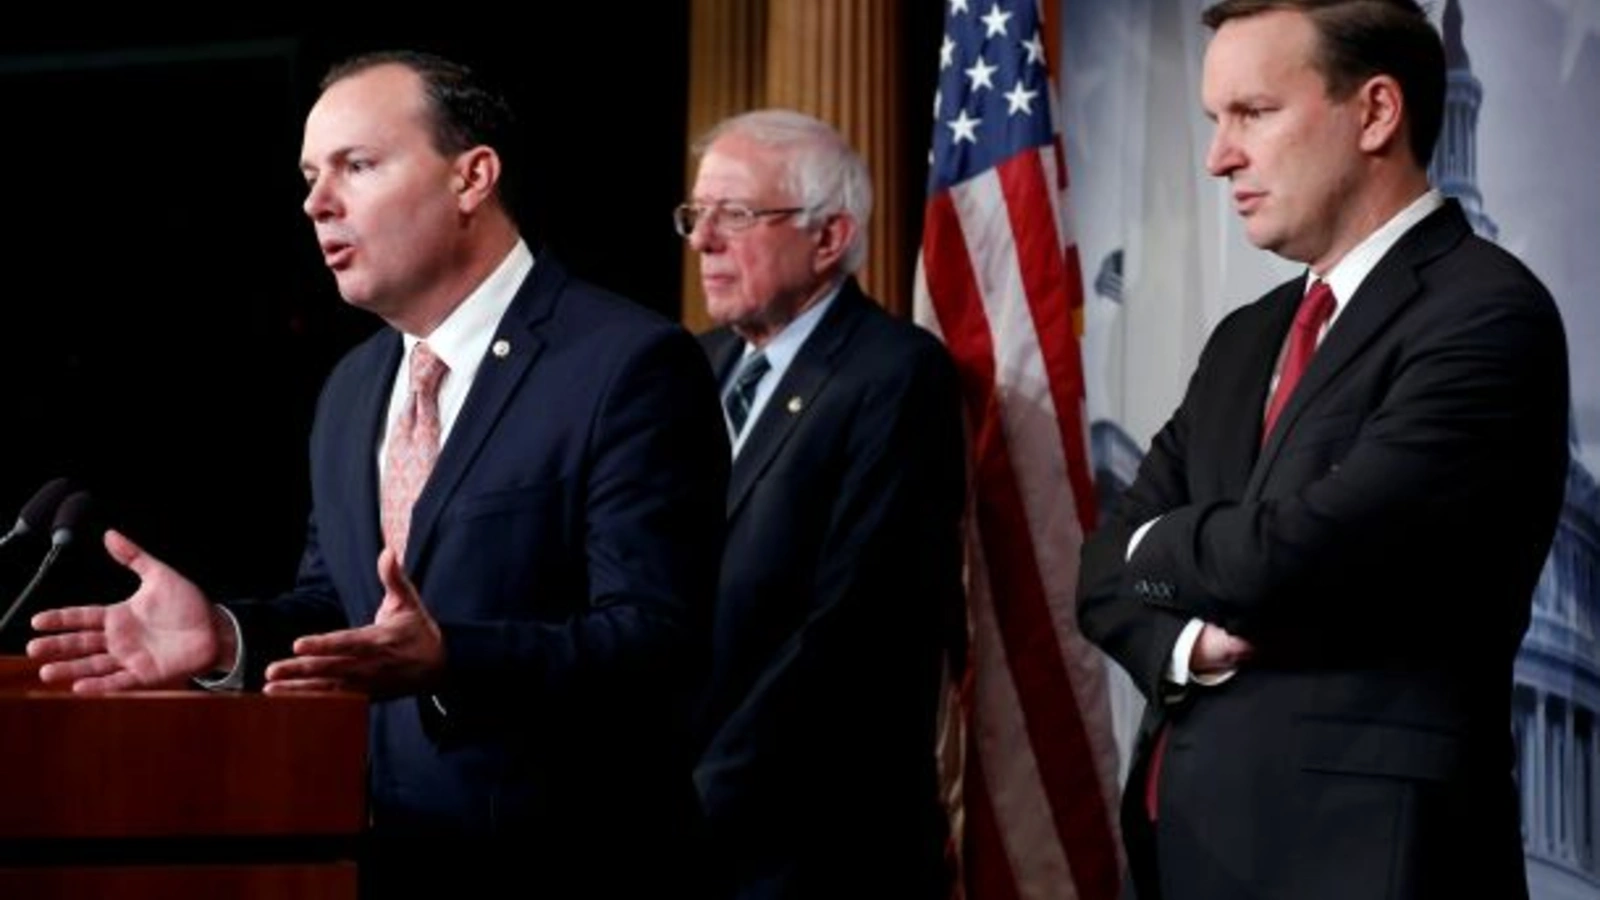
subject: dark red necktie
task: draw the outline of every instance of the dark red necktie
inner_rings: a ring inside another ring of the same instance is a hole
[[[1159,775],[1168,737],[1168,726],[1164,722],[1157,732],[1146,773],[1144,796],[1144,801],[1147,818],[1152,822],[1156,821],[1158,806],[1158,787]]]
[[[1261,440],[1264,445],[1271,434],[1277,418],[1287,403],[1316,350],[1318,335],[1336,308],[1335,296],[1326,282],[1318,280],[1303,298],[1292,324],[1280,376],[1265,413]]]

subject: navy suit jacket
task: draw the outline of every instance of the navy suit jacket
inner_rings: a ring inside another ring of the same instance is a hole
[[[1537,278],[1506,252],[1474,235],[1454,200],[1409,231],[1379,262],[1332,325],[1264,447],[1260,423],[1275,362],[1304,288],[1298,277],[1224,319],[1209,338],[1180,408],[1154,439],[1135,482],[1084,549],[1078,600],[1082,630],[1123,666],[1150,701],[1123,808],[1124,830],[1140,900],[1228,897],[1293,898],[1525,896],[1509,724],[1513,660],[1529,619],[1532,595],[1556,523],[1566,478],[1568,395],[1565,337],[1556,306]],[[1257,655],[1221,686],[1170,694],[1161,675],[1178,633],[1191,616],[1217,624],[1255,644]],[[1154,834],[1141,805],[1150,737],[1163,724],[1169,729]],[[1124,559],[1132,531],[1159,516],[1130,559]]]
[[[523,284],[495,334],[510,352],[487,354],[414,511],[405,567],[443,632],[447,667],[436,697],[407,697],[371,706],[370,776],[374,833],[426,837],[433,853],[447,847],[510,870],[519,884],[581,885],[584,897],[625,893],[635,883],[676,887],[672,872],[690,863],[685,845],[699,819],[690,776],[689,708],[706,672],[729,451],[709,368],[693,339],[676,324],[568,276],[558,262],[544,254]],[[321,396],[310,441],[312,510],[297,582],[291,592],[268,603],[233,605],[244,627],[249,674],[254,678],[300,634],[369,623],[383,593],[374,567],[380,550],[376,460],[403,341],[387,328],[352,350],[333,371]]]
[[[704,714],[711,738],[695,774],[715,833],[744,898],[881,896],[902,898],[947,896],[942,860],[945,826],[938,795],[934,748],[942,653],[952,628],[963,627],[959,524],[964,498],[964,457],[960,402],[955,369],[943,346],[928,333],[885,313],[848,280],[776,387],[735,460],[727,500],[728,530],[716,614],[714,668]],[[701,338],[721,380],[727,381],[744,345],[738,336],[723,328]]]

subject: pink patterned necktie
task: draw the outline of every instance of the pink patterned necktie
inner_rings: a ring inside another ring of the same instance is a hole
[[[386,449],[384,473],[380,490],[381,522],[385,543],[404,559],[412,508],[428,478],[440,450],[441,427],[438,404],[438,389],[449,367],[425,344],[419,342],[412,351],[410,365],[410,390],[404,411],[394,426]]]

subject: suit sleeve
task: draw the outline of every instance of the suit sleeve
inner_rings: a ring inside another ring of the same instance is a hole
[[[960,401],[954,368],[943,348],[930,340],[860,395],[840,454],[844,468],[827,520],[805,618],[785,639],[745,695],[718,726],[695,777],[710,817],[727,825],[770,816],[775,792],[804,790],[805,772],[774,771],[774,758],[794,760],[799,754],[770,754],[757,766],[757,750],[802,744],[824,754],[901,752],[893,748],[864,748],[850,739],[848,722],[863,714],[932,721],[942,644],[961,606],[959,525],[964,495],[964,464]],[[818,771],[847,771],[844,760],[806,758]],[[921,696],[926,695],[929,710],[906,708]],[[817,739],[832,732],[838,740]]]
[[[1129,540],[1141,525],[1185,507],[1189,502],[1187,464],[1192,400],[1206,390],[1207,375],[1215,354],[1212,343],[1203,352],[1183,403],[1156,436],[1141,463],[1136,479],[1085,542],[1081,552],[1077,604],[1077,618],[1083,634],[1121,665],[1147,700],[1155,700],[1163,689],[1166,665],[1183,626],[1193,616],[1181,610],[1155,608],[1126,588],[1131,579],[1126,559]],[[1146,534],[1140,546],[1160,527],[1160,523]]]

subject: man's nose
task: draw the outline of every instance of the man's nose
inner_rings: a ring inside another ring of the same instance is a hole
[[[1207,150],[1204,163],[1207,170],[1212,176],[1223,177],[1244,166],[1244,155],[1224,126],[1219,126],[1215,129]]]
[[[714,216],[708,213],[698,217],[689,236],[688,241],[692,249],[699,253],[713,252],[721,247],[721,237],[714,225]]]
[[[302,207],[306,215],[314,221],[322,221],[332,217],[336,214],[338,205],[331,189],[323,179],[318,179],[311,182],[308,187],[308,192]]]

